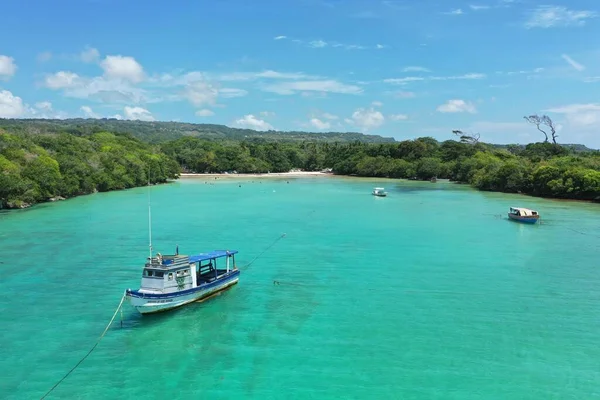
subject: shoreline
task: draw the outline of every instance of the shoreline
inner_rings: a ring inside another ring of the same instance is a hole
[[[179,178],[206,178],[210,177],[221,178],[229,178],[233,179],[240,178],[283,178],[306,177],[327,177],[334,176],[334,174],[328,172],[312,171],[296,171],[292,172],[270,173],[230,173],[232,174],[224,173],[181,173]]]

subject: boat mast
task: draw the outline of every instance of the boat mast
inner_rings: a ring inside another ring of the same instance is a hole
[[[151,215],[150,194],[150,180],[149,176],[150,172],[149,170],[148,177],[148,187],[147,191],[148,203],[148,215],[149,235],[149,255],[150,261],[152,258],[152,226]]]

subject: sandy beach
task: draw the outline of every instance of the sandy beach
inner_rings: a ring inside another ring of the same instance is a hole
[[[328,177],[334,175],[326,172],[314,171],[295,171],[293,172],[278,173],[250,174],[240,174],[210,173],[206,174],[194,173],[184,173],[180,174],[180,178],[210,178],[208,177],[229,178],[233,179],[240,178],[283,178],[306,177]]]

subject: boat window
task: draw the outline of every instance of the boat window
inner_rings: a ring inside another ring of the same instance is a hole
[[[146,276],[152,277],[153,275],[153,271],[151,270],[146,270],[145,273],[146,271]]]
[[[182,272],[181,270],[180,270],[176,272],[176,276],[179,277],[181,276]]]
[[[161,277],[161,279],[164,275],[164,272],[160,271],[154,271],[154,273],[156,277]]]
[[[169,273],[168,276],[168,280],[173,280],[173,273]]]

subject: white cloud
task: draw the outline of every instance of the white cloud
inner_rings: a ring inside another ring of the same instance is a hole
[[[563,142],[570,143],[584,143],[600,148],[600,142],[598,138],[598,133],[600,130],[600,103],[588,103],[586,104],[571,104],[547,109],[542,111],[552,114],[558,114],[556,124],[563,126],[561,133],[561,138]]]
[[[359,86],[344,84],[334,80],[316,80],[314,81],[304,81],[284,82],[268,85],[262,88],[264,91],[276,93],[284,95],[290,95],[300,91],[301,92],[312,92],[310,91],[335,93],[346,94],[360,94],[363,90]]]
[[[10,91],[4,90],[0,90],[0,118],[15,118],[19,117],[23,115],[28,111],[28,107],[24,105],[22,100],[19,96],[14,96]]]
[[[397,91],[393,92],[386,92],[397,98],[407,99],[408,98],[412,98],[416,97],[416,94],[414,92],[406,91]]]
[[[469,73],[467,74],[455,76],[447,76],[443,77],[437,76],[430,77],[429,79],[434,80],[473,80],[484,79],[487,77],[486,74],[480,73]]]
[[[383,103],[379,101],[374,101],[370,104],[374,107],[379,107],[383,106]]]
[[[112,103],[138,103],[149,100],[146,95],[145,90],[135,87],[129,82],[119,79],[109,79],[103,76],[91,78],[84,78],[72,72],[66,71],[60,71],[54,74],[46,76],[44,84],[47,87],[54,90],[63,90],[65,96],[69,97],[90,99],[103,102]]]
[[[403,72],[432,72],[428,69],[423,67],[417,66],[409,66],[404,68],[403,67]]]
[[[591,83],[600,82],[600,76],[591,76],[583,79],[583,81],[587,83]]]
[[[248,91],[242,89],[230,88],[224,88],[222,89],[218,89],[218,92],[221,97],[225,98],[229,98],[242,97],[247,95]]]
[[[208,109],[203,109],[195,112],[195,115],[201,117],[209,117],[214,115],[214,112]]]
[[[460,15],[464,14],[463,10],[459,8],[460,9],[455,9],[448,12],[443,13],[445,14],[450,15]]]
[[[95,48],[87,47],[86,49],[81,52],[79,56],[81,60],[82,61],[86,63],[91,63],[95,62],[99,59],[100,55],[99,51]]]
[[[274,40],[280,40],[288,38],[286,37],[288,36],[281,35],[279,36],[274,37]]]
[[[156,119],[152,115],[148,110],[141,107],[131,107],[127,106],[124,108],[125,118],[132,120],[149,121],[153,121]]]
[[[271,70],[267,70],[256,74],[257,79],[258,78],[283,79],[289,79],[293,80],[298,79],[304,79],[311,76],[301,73],[283,73]]]
[[[35,108],[41,111],[46,112],[51,112],[53,108],[52,105],[52,103],[47,101],[42,101],[44,102],[39,102],[35,104]]]
[[[496,71],[496,74],[503,75],[509,75],[530,74],[537,74],[542,72],[546,69],[539,67],[532,70],[527,70],[509,71],[505,72],[501,71]]]
[[[317,118],[311,118],[309,122],[311,126],[312,126],[317,129],[321,130],[330,129],[331,125],[329,122],[323,121]]]
[[[214,105],[218,97],[219,92],[218,89],[211,84],[205,81],[197,81],[189,84],[184,91],[183,95],[189,102],[198,107],[209,105]]]
[[[322,48],[327,46],[327,44],[325,41],[321,40],[317,40],[309,42],[309,46],[316,48]]]
[[[261,111],[259,114],[264,117],[271,117],[275,116],[275,112],[267,111]]]
[[[39,62],[46,62],[51,60],[53,55],[52,54],[50,51],[44,51],[46,52],[39,53],[37,56],[38,63]]]
[[[26,109],[23,117],[31,118],[50,119],[64,119],[70,117],[67,113],[60,111],[55,111],[51,102],[48,101],[36,102],[33,108],[25,106]]]
[[[84,115],[87,118],[92,118],[96,119],[101,118],[100,115],[94,112],[91,107],[87,106],[82,106],[81,105],[80,110]]]
[[[474,80],[485,79],[488,75],[481,73],[470,73],[461,75],[453,76],[440,76],[418,77],[412,76],[401,78],[390,78],[382,80],[386,83],[389,83],[399,85],[405,85],[412,82],[424,81],[429,80],[433,81],[448,80]]]
[[[316,40],[308,41],[297,39],[293,39],[292,42],[306,46],[312,48],[322,48],[327,47],[343,49],[348,50],[360,50],[373,49],[378,50],[383,49],[389,47],[383,44],[369,45],[369,46],[357,44],[352,44],[344,43],[333,41]]]
[[[590,103],[586,104],[574,104],[552,108],[543,111],[550,113],[564,114],[565,115],[570,126],[576,128],[583,128],[595,126],[600,127],[600,104],[594,103]]]
[[[248,81],[260,79],[281,79],[285,80],[312,79],[318,79],[321,77],[308,75],[300,72],[295,72],[287,73],[270,70],[266,70],[259,72],[240,72],[220,74],[216,75],[213,79],[220,81]],[[203,74],[198,72],[195,74]]]
[[[328,113],[322,113],[321,116],[323,118],[333,120],[337,120],[339,117],[335,115]]]
[[[350,123],[365,131],[366,131],[380,127],[385,121],[385,117],[381,112],[376,110],[373,108],[367,109],[363,108],[359,108],[352,114],[351,118],[347,119],[346,122]]]
[[[452,99],[446,103],[437,107],[437,112],[448,113],[458,113],[462,112],[475,113],[477,112],[475,107],[472,103],[459,99]]]
[[[411,82],[422,81],[426,79],[422,77],[406,77],[404,78],[392,78],[384,79],[384,82],[393,84],[404,85]]]
[[[15,63],[13,58],[5,55],[0,55],[0,80],[6,80],[12,77],[16,73],[17,67]]]
[[[598,16],[597,11],[581,10],[577,11],[568,9],[562,6],[558,6],[542,5],[535,9],[531,14],[525,25],[526,28],[547,28],[556,27],[579,26],[585,25],[587,19],[593,18]]]
[[[469,7],[473,10],[475,11],[486,10],[491,8],[490,6],[486,5],[470,5]]]
[[[234,120],[234,125],[238,127],[243,128],[252,129],[261,131],[272,130],[274,129],[272,125],[265,121],[257,118],[253,114],[249,114],[235,121]]]
[[[362,45],[350,44],[334,43],[333,42],[332,47],[340,47],[344,48],[348,50],[363,50],[367,49],[367,47]],[[377,46],[374,48],[378,48]]]
[[[106,56],[104,60],[100,64],[104,71],[104,75],[108,78],[115,79],[121,79],[129,81],[133,83],[138,83],[142,81],[145,75],[142,67],[133,57],[116,55],[114,56]]]
[[[579,63],[574,60],[569,56],[565,54],[562,54],[561,57],[569,64],[575,69],[578,71],[583,71],[585,68],[586,67]]]
[[[51,89],[57,89],[72,88],[80,83],[80,77],[75,73],[67,71],[60,71],[52,75],[47,76],[45,80],[45,86]]]
[[[403,121],[408,119],[408,115],[404,114],[393,114],[388,116],[393,121]]]

